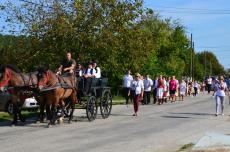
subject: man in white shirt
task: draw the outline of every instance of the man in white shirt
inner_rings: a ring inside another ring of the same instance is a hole
[[[89,93],[91,84],[92,82],[92,77],[93,79],[96,72],[95,69],[94,70],[91,62],[88,64],[88,68],[84,70],[83,76],[84,78],[84,84],[85,84],[83,93],[85,94],[83,95],[87,95]]]
[[[131,100],[132,97],[130,96],[131,84],[132,80],[133,82],[133,76],[132,78],[131,73],[129,69],[126,74],[127,75],[124,75],[123,79],[123,83],[124,95],[126,102],[127,105],[130,97]]]
[[[83,75],[83,69],[81,64],[79,63],[78,62],[75,72],[76,70],[76,75],[75,73],[76,77],[82,77]]]
[[[209,76],[207,80],[207,84],[208,94],[210,94],[212,83],[212,78]]]
[[[150,102],[150,98],[151,88],[153,84],[152,80],[149,78],[149,75],[146,75],[144,81],[144,99],[143,103],[145,104],[149,104]]]
[[[194,91],[194,95],[195,97],[198,93],[198,91],[199,85],[197,81],[196,80],[193,84]]]
[[[93,61],[92,67],[95,71],[94,77],[97,78],[101,78],[101,70],[97,65],[97,61]]]

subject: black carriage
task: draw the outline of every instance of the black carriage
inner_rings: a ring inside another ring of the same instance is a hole
[[[98,111],[98,107],[100,107],[100,110],[102,118],[104,119],[108,118],[111,112],[112,108],[112,99],[111,90],[109,86],[108,88],[108,78],[99,78],[101,79],[93,78],[87,78],[90,79],[90,84],[89,91],[86,95],[84,91],[85,89],[85,79],[82,77],[78,77],[77,82],[77,96],[79,104],[82,109],[86,109],[86,114],[89,121],[92,121],[96,119]]]

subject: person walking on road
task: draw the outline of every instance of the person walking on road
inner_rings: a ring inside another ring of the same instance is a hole
[[[194,92],[194,96],[197,96],[198,92],[199,85],[197,81],[196,80],[193,84]]]
[[[184,80],[182,80],[179,87],[180,91],[180,95],[181,101],[184,101],[184,97],[186,93],[187,86]]]
[[[157,100],[157,91],[158,81],[158,77],[155,77],[154,81],[153,79],[153,104],[156,104]]]
[[[207,80],[207,86],[208,94],[210,94],[212,83],[212,78],[209,76]]]
[[[133,76],[132,78],[131,73],[129,69],[126,74],[126,76],[125,74],[123,78],[123,82],[124,96],[126,101],[126,105],[128,105],[129,99],[133,100],[129,97],[131,97],[130,94],[131,88],[131,84],[133,80]]]
[[[137,116],[138,109],[139,105],[140,102],[143,97],[144,89],[144,85],[142,80],[141,79],[141,75],[138,73],[135,74],[135,79],[132,83],[132,87],[135,88],[134,103],[133,101],[134,107],[134,112],[133,116]]]
[[[227,92],[230,99],[229,93],[229,89],[228,91],[227,85],[224,81],[224,77],[222,75],[221,77],[220,75],[219,80],[216,84],[214,88],[214,92],[213,95],[215,95],[216,105],[216,112],[215,116],[222,115],[224,115],[223,111],[224,109],[224,100],[226,95],[226,91]]]
[[[149,78],[149,75],[146,75],[144,81],[144,104],[149,104],[150,103],[150,99],[151,87],[153,84],[152,80]]]
[[[165,86],[164,85],[164,80],[162,76],[160,76],[158,80],[157,92],[158,104],[159,105],[163,104],[163,100],[164,90]]]
[[[173,76],[169,82],[170,99],[171,97],[172,101],[170,102],[175,102],[176,101],[175,96],[175,95],[177,88],[177,82],[175,78],[175,76]]]

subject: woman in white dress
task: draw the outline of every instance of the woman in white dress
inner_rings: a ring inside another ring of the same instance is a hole
[[[187,87],[185,82],[186,81],[182,80],[179,87],[180,91],[180,97],[183,102],[184,99],[184,95],[185,97]]]

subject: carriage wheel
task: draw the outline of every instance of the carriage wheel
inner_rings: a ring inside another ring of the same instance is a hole
[[[101,114],[104,119],[108,118],[111,112],[112,108],[112,96],[110,90],[104,90],[102,93],[102,95],[100,101],[100,108]]]
[[[95,96],[90,96],[87,102],[86,111],[87,117],[89,121],[92,121],[96,119],[97,115],[97,108],[98,110],[96,98]]]

